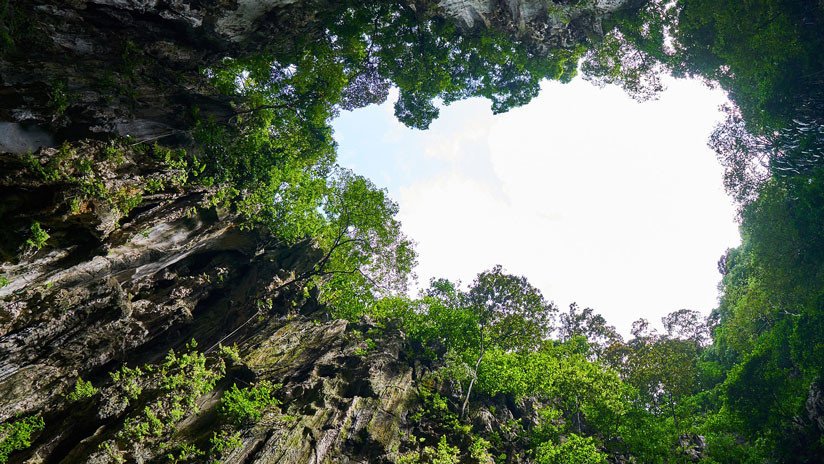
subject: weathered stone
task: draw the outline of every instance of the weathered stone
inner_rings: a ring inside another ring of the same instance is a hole
[[[0,57],[0,121],[39,126],[36,136],[17,134],[18,141],[0,151],[20,152],[28,148],[109,135],[130,135],[139,140],[189,142],[193,108],[197,108],[201,117],[226,118],[233,111],[228,99],[212,90],[202,70],[220,64],[227,57],[239,58],[263,49],[290,50],[299,35],[308,40],[321,29],[314,18],[317,12],[336,7],[330,0],[166,0],[78,0],[67,2],[52,0],[19,0],[13,10],[30,26],[29,36],[16,37],[18,50]],[[570,47],[601,33],[601,19],[638,0],[594,0],[572,4],[533,0],[428,0],[408,3],[431,14],[443,15],[465,28],[487,27],[517,36],[523,43],[540,53],[558,46]],[[552,5],[563,9],[563,19],[547,13]]]
[[[818,429],[820,433],[824,433],[824,392],[819,381],[817,380],[811,383],[807,399],[805,405],[808,420]]]
[[[683,456],[691,462],[699,462],[705,457],[706,451],[706,440],[702,435],[694,434],[687,434],[679,436],[679,450]]]
[[[76,155],[100,150],[104,142],[77,142],[78,153],[65,154],[55,147],[63,142],[131,135],[135,144],[160,140],[187,143],[195,106],[203,115],[221,118],[233,111],[228,99],[216,95],[200,71],[229,57],[240,57],[266,47],[292,47],[295,35],[311,41],[315,11],[335,4],[324,0],[21,0],[12,4],[34,31],[17,51],[0,57],[0,131],[7,136],[0,147],[0,219],[0,273],[11,282],[0,289],[0,422],[19,415],[39,414],[46,418],[46,428],[36,436],[32,448],[13,455],[13,462],[114,462],[99,446],[116,435],[130,410],[115,392],[108,374],[119,367],[156,363],[171,349],[178,349],[194,338],[207,350],[219,342],[238,345],[243,363],[197,401],[201,412],[181,419],[169,444],[208,439],[214,429],[221,394],[234,383],[267,380],[280,384],[281,411],[268,411],[261,422],[242,429],[242,445],[223,459],[226,463],[393,462],[413,433],[437,444],[435,427],[409,423],[409,411],[415,406],[417,381],[433,368],[404,359],[404,335],[388,330],[367,354],[354,333],[376,328],[369,322],[326,321],[314,312],[318,302],[286,284],[318,263],[319,253],[308,242],[285,248],[264,230],[240,230],[236,215],[207,206],[208,188],[179,188],[143,197],[139,206],[127,214],[100,198],[85,199],[67,214],[73,186],[65,179],[45,180],[30,171],[62,155],[75,162]],[[601,16],[625,5],[622,0],[587,1],[569,14],[574,21],[559,21],[548,14],[546,0],[435,0],[414,3],[422,12],[447,16],[465,28],[488,27],[514,34],[536,48],[575,43],[599,27]],[[512,449],[511,462],[524,462],[523,444],[501,424],[516,420],[529,424],[535,414],[533,406],[497,404],[495,415],[482,405],[471,405],[470,414],[483,429],[500,434]],[[96,159],[101,185],[108,191],[127,190],[150,175],[170,177],[148,160],[127,152],[121,167]],[[42,250],[20,248],[32,220],[36,216],[52,236]],[[66,397],[78,376],[93,382],[102,392],[86,402],[69,403]],[[129,457],[138,462],[158,461],[165,450],[137,445]],[[35,162],[16,155],[32,150]]]

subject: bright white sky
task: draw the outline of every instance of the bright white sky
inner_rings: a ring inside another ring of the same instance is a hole
[[[507,272],[524,275],[563,310],[571,301],[593,308],[626,335],[632,322],[642,316],[657,324],[663,315],[683,307],[708,313],[717,304],[717,260],[727,248],[740,243],[733,204],[722,189],[722,170],[705,141],[721,116],[718,107],[725,101],[722,92],[692,81],[668,81],[668,90],[656,101],[637,104],[616,87],[600,89],[578,78],[568,85],[546,82],[539,97],[526,106],[494,117],[485,100],[471,100],[447,106],[428,131],[410,130],[393,119],[393,95],[386,104],[342,114],[334,125],[340,148],[340,163],[371,179],[398,202],[405,232],[418,243],[420,284],[426,286],[430,277],[444,277],[469,283],[477,273],[501,263]]]

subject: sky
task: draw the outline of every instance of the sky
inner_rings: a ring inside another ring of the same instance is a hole
[[[656,324],[667,313],[684,308],[708,312],[717,305],[719,275],[716,262],[726,249],[740,243],[734,205],[723,189],[721,167],[706,143],[714,125],[723,118],[718,107],[726,101],[722,92],[695,81],[669,79],[666,91],[655,101],[636,103],[617,87],[599,88],[579,78],[570,83],[544,82],[540,95],[529,104],[500,115],[492,115],[487,100],[473,99],[446,106],[428,131],[408,129],[393,117],[394,94],[385,104],[343,113],[334,123],[340,163],[369,178],[399,204],[399,218],[407,235],[417,242],[419,264],[416,270],[420,285],[426,286],[431,277],[443,277],[468,283],[480,272],[500,263],[508,273],[523,275],[564,311],[571,302],[594,309],[626,336],[633,321],[643,317]]]

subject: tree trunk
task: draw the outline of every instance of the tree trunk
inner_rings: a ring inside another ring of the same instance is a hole
[[[674,421],[674,426],[676,430],[677,433],[680,433],[680,429],[676,413],[675,406],[674,398],[672,393],[670,391],[669,396],[669,401],[671,409],[672,416]]]
[[[480,356],[477,360],[473,371],[473,375],[467,390],[466,396],[462,404],[460,417],[463,418],[465,414],[465,412],[474,384],[476,380],[479,367],[485,353],[482,348]]]

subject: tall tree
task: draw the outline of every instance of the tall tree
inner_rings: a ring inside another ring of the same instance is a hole
[[[580,309],[577,303],[571,303],[567,312],[559,314],[558,337],[563,342],[568,341],[576,337],[584,337],[589,344],[595,358],[601,358],[611,346],[621,344],[623,340],[614,327],[608,324],[603,316],[594,312],[592,308]]]
[[[540,341],[548,335],[551,325],[553,314],[558,309],[544,299],[540,291],[529,283],[525,277],[505,274],[500,265],[478,275],[466,295],[466,303],[468,308],[475,316],[477,334],[475,350],[477,357],[472,370],[472,377],[461,410],[461,415],[464,414],[482,361],[487,350],[491,348],[498,348],[506,350],[522,350],[537,346]]]

